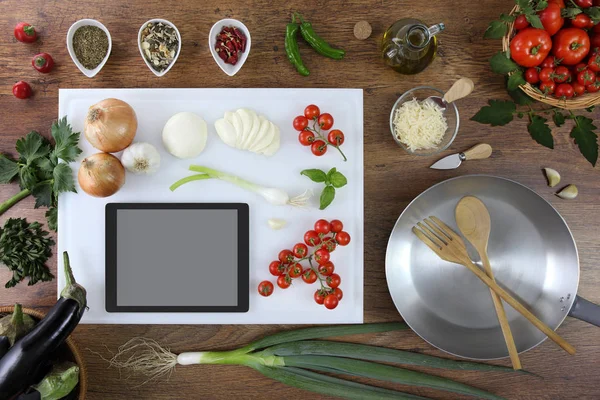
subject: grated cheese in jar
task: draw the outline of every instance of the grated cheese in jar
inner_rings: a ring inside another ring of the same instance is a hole
[[[402,142],[411,151],[436,148],[442,141],[447,129],[447,123],[442,110],[437,104],[429,101],[420,102],[415,97],[411,100],[403,103],[401,107],[396,110],[393,121],[395,134],[398,140]]]

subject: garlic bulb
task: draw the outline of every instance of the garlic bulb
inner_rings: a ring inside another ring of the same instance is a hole
[[[120,161],[127,170],[136,174],[153,174],[160,168],[160,154],[154,146],[148,143],[143,142],[139,142],[133,144],[124,150]]]

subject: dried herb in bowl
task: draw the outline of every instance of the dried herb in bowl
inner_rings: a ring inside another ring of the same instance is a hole
[[[77,29],[73,36],[73,47],[77,60],[87,69],[95,69],[104,59],[108,52],[109,44],[107,34],[101,29],[95,26],[85,25]]]
[[[162,72],[167,69],[176,57],[179,45],[179,39],[176,31],[173,26],[160,22],[149,22],[142,31],[140,44],[143,51],[144,56],[155,71]]]

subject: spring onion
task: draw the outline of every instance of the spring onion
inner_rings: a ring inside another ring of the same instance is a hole
[[[214,352],[187,352],[176,355],[152,339],[134,338],[120,347],[117,353],[108,361],[111,366],[146,376],[147,382],[171,374],[177,365],[216,364],[243,365],[254,369],[268,377],[288,385],[323,394],[350,399],[423,399],[423,397],[355,382],[350,380],[323,374],[328,373],[371,378],[383,381],[425,387],[487,399],[497,400],[502,398],[486,391],[445,378],[421,372],[364,360],[380,361],[452,369],[491,370],[514,372],[511,368],[485,365],[473,362],[464,362],[379,347],[329,341],[310,341],[319,338],[403,330],[408,328],[404,323],[383,323],[309,328],[283,332],[268,336],[235,350]]]

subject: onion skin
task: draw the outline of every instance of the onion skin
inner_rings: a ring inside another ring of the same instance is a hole
[[[129,104],[121,100],[113,98],[107,98],[91,106],[85,119],[84,126],[84,135],[93,147],[105,152],[110,153],[122,151],[132,143],[136,133],[138,124],[135,112]]]
[[[78,173],[78,179],[81,189],[88,194],[95,197],[107,197],[116,193],[125,183],[125,170],[119,159],[112,155],[107,153],[98,153],[84,159]]]

